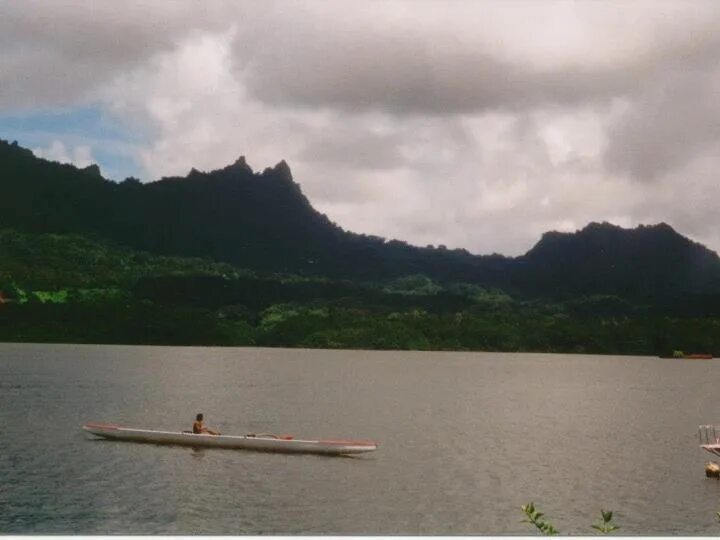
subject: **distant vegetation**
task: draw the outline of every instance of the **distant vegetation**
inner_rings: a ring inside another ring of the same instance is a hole
[[[660,354],[676,349],[720,352],[720,320],[710,317],[678,317],[653,306],[638,306],[612,294],[585,296],[559,301],[515,298],[503,292],[466,283],[440,283],[420,274],[381,282],[357,282],[304,277],[288,274],[264,274],[202,259],[158,256],[75,235],[32,234],[0,229],[0,286],[6,301],[0,305],[0,341],[248,345],[337,348],[524,351],[641,354]]]
[[[102,178],[96,166],[80,169],[39,159],[17,145],[0,141],[0,322],[0,341],[248,345],[340,348],[524,351],[637,354],[668,354],[673,351],[720,353],[720,260],[715,253],[686,239],[664,224],[627,230],[607,224],[592,224],[575,234],[548,233],[523,257],[481,256],[442,247],[418,248],[405,243],[346,232],[315,211],[294,182],[285,162],[255,174],[242,159],[224,169],[142,184],[132,178],[118,184]]]

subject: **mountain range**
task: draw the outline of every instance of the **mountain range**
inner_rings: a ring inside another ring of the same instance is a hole
[[[576,233],[548,232],[523,256],[475,255],[465,250],[410,246],[407,242],[348,232],[314,209],[293,178],[289,166],[283,161],[261,172],[254,172],[242,157],[230,166],[209,172],[192,171],[185,177],[169,177],[145,184],[131,177],[119,183],[104,179],[95,165],[83,169],[42,159],[15,143],[0,140],[0,227],[27,233],[78,234],[157,254],[211,259],[262,272],[287,273],[359,281],[385,281],[419,273],[439,282],[463,282],[532,297],[568,297],[606,294],[657,301],[720,294],[720,260],[715,252],[686,238],[664,223],[627,229],[607,223],[591,223]]]

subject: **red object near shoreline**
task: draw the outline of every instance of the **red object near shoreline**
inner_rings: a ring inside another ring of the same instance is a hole
[[[686,359],[713,359],[713,355],[711,354],[691,354],[689,355],[684,355],[683,358]]]

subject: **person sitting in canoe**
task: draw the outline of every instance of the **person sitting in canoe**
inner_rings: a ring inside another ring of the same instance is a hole
[[[192,431],[195,434],[201,434],[206,433],[212,435],[220,435],[220,433],[216,431],[210,429],[203,426],[203,419],[204,417],[202,413],[198,413],[196,416],[196,420],[193,424]]]

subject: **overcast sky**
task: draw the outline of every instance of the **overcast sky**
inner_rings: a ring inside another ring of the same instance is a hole
[[[145,181],[225,166],[242,154],[256,171],[285,159],[313,205],[345,229],[426,244],[466,248],[475,253],[522,254],[547,230],[575,231],[591,221],[608,221],[625,227],[666,221],[682,233],[719,251],[720,151],[720,2],[714,1],[440,1],[210,1],[0,1],[0,137],[21,142],[43,157],[82,165],[98,162],[104,174],[119,181],[132,174]]]

